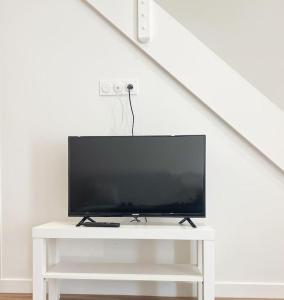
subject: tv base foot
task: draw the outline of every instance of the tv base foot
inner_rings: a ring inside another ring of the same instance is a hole
[[[120,227],[120,223],[113,223],[101,222],[97,222],[93,219],[90,217],[87,216],[83,217],[81,221],[75,226],[77,227],[81,226],[90,227]]]
[[[95,220],[94,220],[90,217],[86,216],[85,215],[82,219],[76,226],[77,227],[84,225],[85,221],[87,221],[88,219],[89,222],[96,223]]]
[[[136,215],[131,216],[134,218],[130,221],[130,223],[135,222],[139,223],[142,221],[138,218],[140,217]]]
[[[182,224],[187,221],[193,228],[197,228],[197,227],[194,223],[190,218],[187,217],[183,219],[178,223],[181,224]]]

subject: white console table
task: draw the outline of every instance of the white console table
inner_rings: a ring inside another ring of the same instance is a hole
[[[196,282],[198,285],[198,300],[214,300],[214,230],[207,226],[198,226],[198,228],[193,228],[186,224],[182,225],[175,224],[167,225],[162,224],[156,225],[152,224],[138,225],[122,225],[118,228],[80,227],[76,227],[72,224],[57,222],[53,222],[34,227],[32,231],[33,243],[33,300],[46,300],[46,282],[48,285],[49,300],[58,300],[60,297],[59,279],[125,280],[134,281],[155,281]],[[60,262],[60,256],[56,245],[58,239],[119,239],[123,240],[128,239],[151,240],[179,240],[198,241],[197,244],[198,261],[196,265],[182,264],[154,264],[98,263],[94,264],[74,263],[68,263]]]

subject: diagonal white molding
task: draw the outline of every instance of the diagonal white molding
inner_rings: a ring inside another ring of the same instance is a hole
[[[275,105],[222,60],[172,17],[153,1],[151,8],[153,33],[150,43],[140,44],[137,40],[137,5],[136,0],[86,0],[94,9],[155,61],[185,87],[249,142],[283,171],[284,167],[284,113]]]

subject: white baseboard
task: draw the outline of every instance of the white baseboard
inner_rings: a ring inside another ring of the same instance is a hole
[[[284,299],[284,282],[277,282],[279,283],[271,282],[238,282],[220,281],[216,283],[216,297],[241,298],[274,298]],[[0,281],[0,293],[32,293],[32,279],[1,278]],[[66,293],[70,292],[74,294],[74,290],[68,292],[68,288],[66,287],[63,292]],[[83,292],[79,287],[77,292]],[[129,292],[132,294],[133,290]],[[97,293],[94,290],[93,293]],[[124,290],[124,294],[126,294]]]
[[[30,279],[25,279],[7,278],[1,278],[0,281],[0,293],[31,293],[32,291],[32,280]]]
[[[216,289],[216,297],[244,298],[277,298],[284,299],[284,282],[238,282],[221,281],[215,283]]]

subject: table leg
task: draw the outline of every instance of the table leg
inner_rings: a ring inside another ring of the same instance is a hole
[[[59,280],[55,279],[48,279],[48,300],[58,300],[60,299],[59,284]]]
[[[34,240],[33,238],[33,300],[46,300],[46,284],[45,280],[43,276],[46,271],[46,240],[44,239],[39,239],[35,238]]]
[[[57,243],[57,239],[49,239],[48,242],[48,248],[47,246],[48,252],[48,266],[50,267],[58,263],[60,259],[59,249]],[[60,289],[59,280],[55,279],[48,279],[48,290],[49,300],[59,300],[60,298]]]
[[[214,265],[215,265],[214,261],[215,257],[214,250],[214,241],[203,241],[203,275],[204,279],[203,286],[203,300],[214,300],[215,296],[215,281],[214,283],[215,277],[215,272]]]
[[[202,240],[198,240],[197,243],[197,265],[200,272],[203,273],[203,242]],[[197,285],[197,296],[198,300],[202,300],[203,294],[203,282],[198,282]]]

